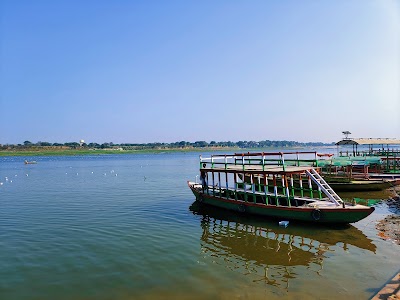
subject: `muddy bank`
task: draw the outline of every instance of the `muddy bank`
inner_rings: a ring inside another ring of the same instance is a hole
[[[399,197],[400,192],[400,188],[398,185],[394,191],[396,195],[390,199],[385,202],[389,205],[389,210],[394,214],[388,216],[379,222],[376,227],[379,231],[378,235],[383,239],[391,240],[400,246],[400,195]]]

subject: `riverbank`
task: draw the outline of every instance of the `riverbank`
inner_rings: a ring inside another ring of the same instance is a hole
[[[381,238],[386,240],[390,240],[399,245],[400,245],[400,186],[396,186],[394,189],[395,196],[386,201],[390,211],[394,213],[386,217],[377,224],[376,227],[379,232],[378,234]]]
[[[18,150],[12,151],[8,150],[0,151],[0,156],[68,156],[91,155],[99,155],[122,154],[131,154],[154,153],[156,154],[161,153],[188,152],[194,152],[217,151],[223,150],[226,151],[237,151],[241,148],[229,148],[211,147],[209,148],[181,148],[159,149],[147,149],[131,150],[109,149],[73,149],[51,150]]]
[[[121,154],[141,154],[145,153],[154,154],[168,153],[185,152],[202,152],[223,151],[226,153],[247,152],[278,151],[282,151],[282,148],[271,147],[269,148],[251,148],[229,147],[183,147],[178,148],[149,148],[130,150],[126,150],[121,148],[103,149],[86,148],[68,149],[43,149],[39,148],[31,149],[5,150],[0,150],[0,157],[3,156],[61,156],[98,155]],[[289,151],[297,149],[307,149],[307,147],[288,147],[285,151]],[[318,147],[320,148],[325,148],[326,147]]]

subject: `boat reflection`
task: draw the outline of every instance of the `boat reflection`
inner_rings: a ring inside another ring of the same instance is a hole
[[[272,285],[288,287],[290,278],[297,278],[300,266],[308,270],[319,274],[323,267],[323,260],[328,254],[342,249],[345,251],[349,249],[350,245],[358,248],[367,250],[375,253],[376,247],[361,231],[351,225],[330,227],[326,226],[322,227],[305,223],[291,222],[287,228],[279,227],[277,220],[267,220],[253,216],[249,217],[241,214],[200,204],[195,201],[190,208],[193,213],[202,217],[201,222],[202,231],[201,241],[202,253],[205,259],[211,258],[214,263],[219,263],[230,269],[247,274],[251,273],[260,275],[260,280]]]

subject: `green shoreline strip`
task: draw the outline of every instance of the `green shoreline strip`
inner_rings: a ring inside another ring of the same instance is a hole
[[[90,155],[131,154],[138,154],[147,153],[151,154],[185,152],[214,152],[218,151],[231,152],[239,152],[243,153],[250,152],[261,152],[266,150],[271,151],[275,149],[280,151],[283,149],[291,150],[298,149],[306,149],[310,147],[297,146],[293,147],[281,147],[277,148],[275,147],[253,148],[227,147],[207,147],[171,148],[153,149],[149,148],[145,149],[130,150],[108,149],[62,149],[64,150],[55,149],[22,150],[0,150],[0,157],[5,156],[69,156]],[[320,146],[321,150],[327,146]]]
[[[192,149],[154,149],[132,150],[83,150],[78,150],[74,149],[68,150],[59,150],[21,151],[0,151],[0,156],[63,156],[68,156],[91,155],[112,155],[119,154],[117,155],[132,154],[152,153],[156,154],[163,153],[188,152],[194,152],[217,151],[225,150],[232,151],[237,151],[239,148],[222,148],[213,149],[197,148]]]

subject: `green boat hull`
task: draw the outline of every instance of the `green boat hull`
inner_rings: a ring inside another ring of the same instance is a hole
[[[319,223],[353,223],[365,218],[373,212],[375,208],[363,206],[362,208],[353,206],[340,207],[336,208],[320,208],[318,209],[310,207],[294,207],[270,205],[224,198],[207,194],[195,188],[188,183],[188,184],[196,198],[196,200],[202,203],[214,206],[233,211],[238,211],[242,213],[264,216],[274,218],[278,218],[282,220],[295,220]]]
[[[390,182],[386,181],[354,181],[347,183],[343,183],[329,182],[329,184],[335,191],[344,192],[365,191],[379,191],[390,188],[390,187],[395,185]]]

